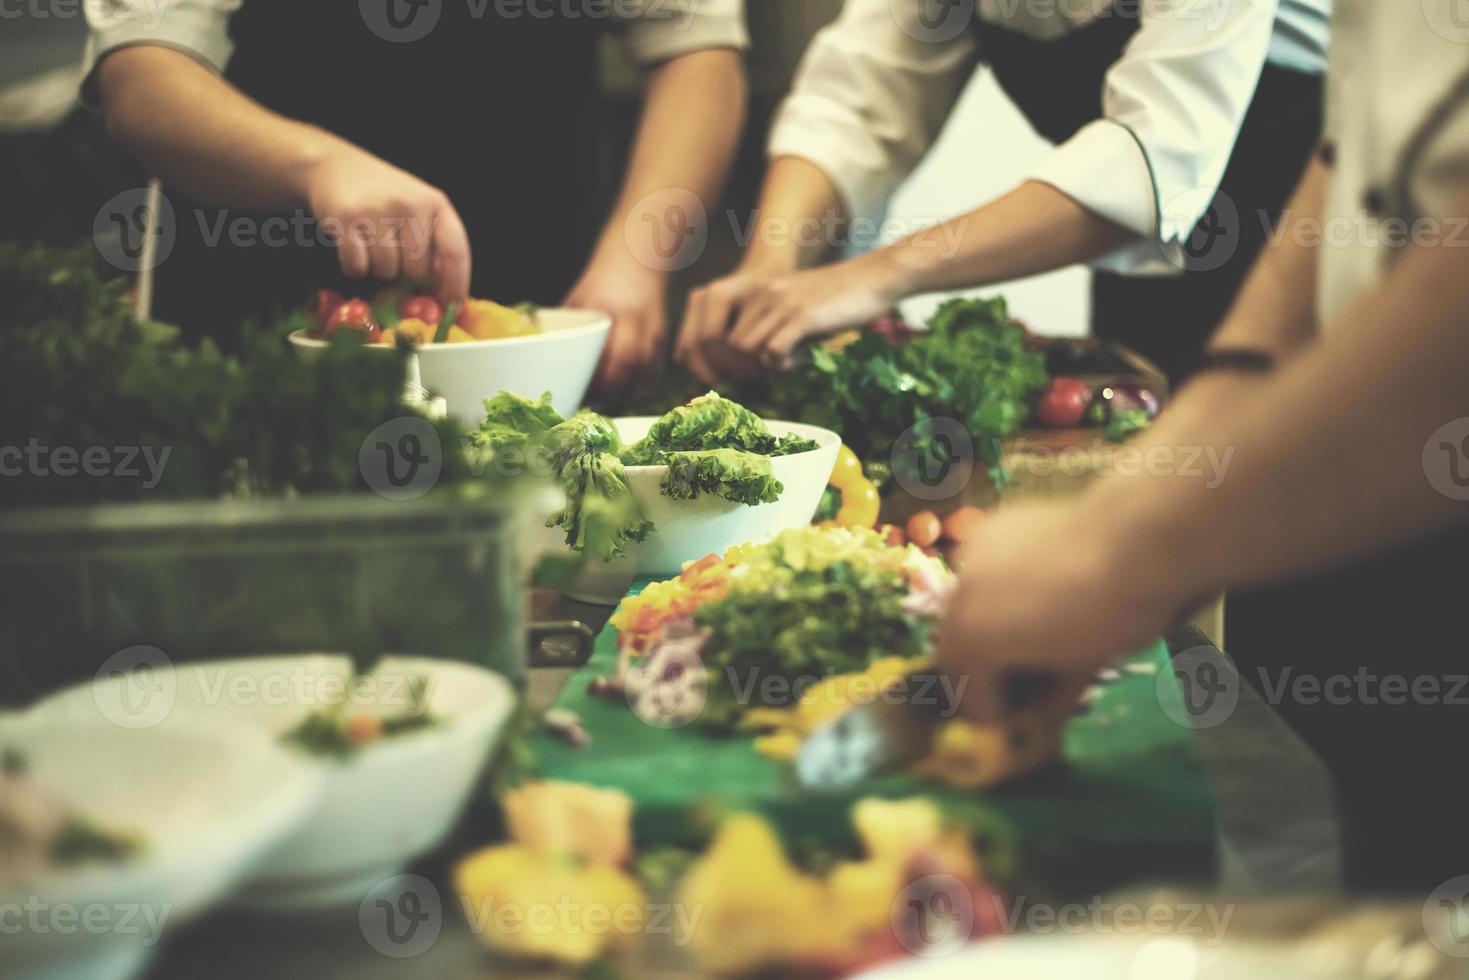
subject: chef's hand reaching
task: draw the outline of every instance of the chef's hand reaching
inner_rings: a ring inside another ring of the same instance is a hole
[[[564,306],[597,310],[612,317],[612,325],[594,380],[594,389],[604,398],[618,400],[635,393],[639,387],[656,379],[662,370],[667,336],[666,275],[625,257],[595,258],[565,298]]]
[[[435,282],[437,294],[444,303],[461,302],[469,293],[472,260],[468,235],[456,210],[442,191],[361,149],[336,140],[334,146],[303,174],[303,194],[308,209],[326,234],[335,238],[342,273],[355,279],[369,276],[388,283],[407,278]]]
[[[785,367],[802,341],[871,322],[885,314],[904,293],[884,253],[874,252],[850,260],[803,271],[773,271],[758,268],[746,269],[699,289],[691,296],[676,355],[696,375],[708,383],[746,377],[764,367]]]
[[[1064,720],[1099,668],[1113,658],[1143,649],[1172,626],[1189,601],[1172,593],[1162,561],[1140,552],[1084,497],[1078,502],[1019,505],[1000,509],[978,527],[963,547],[959,583],[936,635],[940,668],[953,676],[966,678],[962,710],[976,722],[999,723],[1006,721],[1005,682],[1016,670],[1051,674],[1060,683],[1044,705],[1037,707],[1058,721]]]

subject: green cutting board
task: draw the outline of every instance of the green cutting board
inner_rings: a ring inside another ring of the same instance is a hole
[[[544,732],[531,739],[527,775],[621,789],[635,802],[635,833],[640,845],[698,845],[708,836],[713,815],[735,809],[757,810],[772,818],[788,841],[819,841],[830,848],[852,840],[848,816],[852,802],[860,796],[904,797],[920,793],[936,797],[964,820],[1020,874],[1019,884],[1071,892],[1108,888],[1141,880],[1200,881],[1213,872],[1216,811],[1193,733],[1170,718],[1163,704],[1182,705],[1162,641],[1128,662],[1152,665],[1106,685],[1089,713],[1073,719],[1065,732],[1063,765],[985,792],[957,791],[905,774],[875,780],[854,794],[814,795],[795,787],[788,764],[756,754],[751,738],[713,738],[693,728],[662,729],[643,722],[623,700],[596,699],[587,693],[590,680],[615,673],[618,633],[609,625],[598,638],[592,658],[567,683],[556,704],[579,715],[592,741],[581,749]]]

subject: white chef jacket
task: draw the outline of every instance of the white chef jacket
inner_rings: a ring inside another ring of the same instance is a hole
[[[1137,31],[1106,75],[1099,118],[1053,150],[1029,177],[1052,185],[1092,211],[1138,234],[1141,240],[1096,263],[1118,272],[1155,273],[1174,269],[1162,257],[1180,261],[1181,247],[1216,193],[1265,62],[1317,75],[1324,71],[1331,0],[1143,0]],[[976,19],[1041,40],[1050,40],[1119,13],[1111,0],[976,0],[948,0],[947,14],[936,0],[848,0],[839,18],[817,35],[807,51],[793,89],[777,116],[769,146],[770,156],[800,156],[827,172],[852,215],[875,215],[932,144],[979,61]]]
[[[95,104],[93,70],[103,55],[118,48],[140,43],[159,44],[185,52],[216,72],[223,72],[234,49],[228,32],[229,20],[245,0],[109,0],[105,3],[83,4],[91,31],[85,53],[83,100]],[[748,45],[743,0],[606,0],[585,6],[590,19],[593,11],[605,11],[632,57],[642,66],[651,66],[694,51],[717,48],[745,49]],[[520,0],[512,8],[518,16],[533,17],[538,9],[560,10],[559,0]],[[493,16],[492,8],[486,5],[486,16]],[[304,3],[326,0],[299,0]]]
[[[1370,0],[1337,0],[1327,94],[1327,114],[1323,150],[1333,169],[1322,222],[1318,283],[1318,312],[1322,325],[1330,324],[1389,268],[1401,245],[1414,241],[1436,246],[1469,248],[1469,51],[1469,20],[1459,0],[1414,0],[1411,4]]]

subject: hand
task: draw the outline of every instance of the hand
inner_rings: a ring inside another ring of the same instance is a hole
[[[651,271],[635,263],[617,264],[593,261],[565,298],[563,305],[600,311],[612,317],[612,326],[593,381],[596,391],[604,397],[614,397],[627,393],[641,382],[655,378],[661,371],[667,333],[666,302],[666,280],[662,274]]]
[[[1145,547],[1084,498],[1080,501],[1003,508],[978,526],[962,551],[960,580],[937,634],[938,662],[945,671],[967,679],[962,709],[976,721],[994,723],[1007,719],[1001,686],[1010,670],[1025,669],[1051,673],[1061,682],[1056,694],[1037,709],[1059,723],[1065,720],[1081,692],[1091,683],[1096,671],[1112,658],[1140,650],[1170,628],[1187,606],[1189,597],[1175,595],[1166,555],[1145,553]]]
[[[691,299],[680,339],[678,357],[702,379],[713,384],[728,377],[745,378],[764,366],[786,366],[797,346],[807,338],[865,324],[885,314],[904,292],[883,253],[870,253],[855,259],[806,271],[790,271],[773,274],[757,271],[741,272],[696,291]]]
[[[463,301],[469,293],[472,257],[467,233],[457,212],[442,191],[354,146],[343,143],[305,173],[305,199],[309,210],[326,232],[338,239],[338,257],[343,273],[351,278],[373,277],[388,283],[406,277],[435,282],[437,295],[445,304]]]

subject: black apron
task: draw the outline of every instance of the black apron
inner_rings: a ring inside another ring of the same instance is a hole
[[[1148,357],[1175,379],[1192,363],[1229,308],[1273,224],[1293,190],[1319,138],[1322,116],[1322,78],[1266,65],[1215,200],[1186,245],[1185,273],[1171,277],[1135,277],[1096,272],[1092,281],[1092,335],[1122,344]],[[1102,116],[1101,95],[1107,70],[1117,61],[1139,25],[1138,0],[1120,0],[1109,16],[1059,39],[1041,42],[985,22],[980,28],[981,57],[994,71],[997,81],[1039,134],[1058,145]],[[1216,268],[1211,247],[1220,235],[1235,237],[1236,246],[1230,258]]]
[[[245,93],[278,113],[322,127],[438,187],[448,195],[468,229],[474,257],[473,294],[508,302],[559,303],[589,254],[596,229],[597,33],[604,20],[560,13],[564,5],[517,6],[450,0],[415,7],[405,0],[373,0],[400,17],[439,9],[439,20],[424,37],[403,43],[386,40],[367,25],[363,5],[351,0],[246,0],[230,24],[236,49],[225,76]],[[335,286],[345,292],[370,295],[377,285],[371,280],[346,281],[340,274],[335,251],[303,215],[288,229],[262,215],[241,215],[191,203],[170,190],[179,230],[176,246],[157,271],[154,316],[233,345],[241,318],[299,305],[313,286]],[[225,221],[242,216],[272,231],[275,244],[215,234]]]

